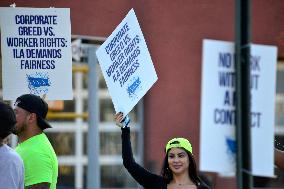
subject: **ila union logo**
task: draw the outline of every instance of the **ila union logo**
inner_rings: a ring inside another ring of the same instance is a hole
[[[45,94],[47,94],[48,90],[51,85],[51,82],[49,78],[48,73],[40,73],[36,72],[35,74],[27,74],[27,78],[28,86],[29,89],[31,94],[33,94],[41,96]]]

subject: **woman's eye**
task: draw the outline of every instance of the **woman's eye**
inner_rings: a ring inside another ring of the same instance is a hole
[[[174,155],[170,155],[167,157],[171,158],[174,158]]]

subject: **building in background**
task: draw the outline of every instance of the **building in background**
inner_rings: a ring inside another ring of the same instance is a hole
[[[17,7],[62,7],[71,9],[71,20],[73,40],[81,39],[83,44],[93,44],[100,45],[122,20],[131,8],[134,8],[151,55],[159,79],[131,113],[133,118],[134,125],[132,130],[134,151],[137,161],[144,164],[146,168],[159,174],[164,154],[163,148],[168,139],[174,136],[182,136],[190,139],[193,145],[194,154],[199,160],[200,100],[201,93],[202,39],[213,39],[227,41],[234,41],[235,35],[235,0],[203,1],[153,1],[149,0],[141,1],[114,0],[104,1],[92,0],[68,1],[60,0],[54,1],[14,0]],[[92,82],[87,79],[87,67],[86,60],[83,55],[78,59],[74,58],[73,69],[74,101],[64,101],[64,107],[60,106],[49,112],[49,119],[54,127],[48,133],[59,157],[60,170],[57,188],[75,188],[81,189],[86,187],[87,147],[87,105],[88,95],[87,88]],[[252,43],[277,46],[279,59],[277,75],[276,112],[276,137],[284,144],[284,13],[284,4],[282,0],[269,1],[265,0],[252,0],[251,37]],[[100,88],[98,92],[100,101],[100,140],[101,188],[137,188],[136,182],[127,174],[122,165],[121,152],[120,131],[113,122],[114,109],[102,77],[100,75]],[[207,173],[216,189],[236,188],[236,180],[232,177],[211,173]],[[255,184],[260,187],[271,187],[283,186],[284,173],[278,170],[279,179],[269,179],[257,178]],[[12,1],[2,0],[0,6],[5,7],[10,5]]]

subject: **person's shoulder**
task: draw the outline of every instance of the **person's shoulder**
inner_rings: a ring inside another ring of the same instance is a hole
[[[14,156],[19,157],[19,156],[14,149],[13,149],[9,146],[5,144],[2,146],[5,150],[5,152],[11,156]]]
[[[51,145],[49,140],[45,133],[41,133],[41,134],[36,135],[31,138],[30,138],[28,143],[26,143],[25,147],[29,146],[30,149],[37,151],[41,151],[41,150],[45,151],[45,149],[50,148],[50,144]],[[32,147],[34,148],[31,148]]]
[[[10,162],[11,163],[13,162],[19,164],[17,163],[22,164],[23,161],[22,160],[19,154],[13,149],[7,145],[6,144],[2,146],[4,147],[2,148],[5,148],[6,163]]]

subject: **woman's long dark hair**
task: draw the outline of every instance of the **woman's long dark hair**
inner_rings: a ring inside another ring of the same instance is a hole
[[[201,181],[201,180],[198,175],[196,163],[192,154],[188,152],[188,151],[184,149],[187,154],[189,158],[189,163],[188,172],[189,176],[192,181],[196,186],[200,185]],[[173,175],[172,171],[169,167],[168,160],[168,152],[167,152],[164,159],[163,166],[161,172],[161,174],[164,180],[167,184],[170,183],[171,180],[173,180]]]

